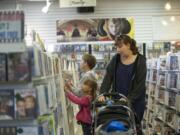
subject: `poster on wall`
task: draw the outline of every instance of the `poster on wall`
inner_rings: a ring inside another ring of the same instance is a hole
[[[134,36],[134,19],[132,18],[107,18],[105,19],[87,19],[63,20],[59,20],[55,23],[57,23],[57,42],[61,42],[88,41],[110,41],[114,40],[115,36],[115,35],[126,34],[127,34],[133,38]]]

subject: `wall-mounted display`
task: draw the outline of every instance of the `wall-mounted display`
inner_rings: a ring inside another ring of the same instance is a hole
[[[61,42],[80,41],[110,41],[114,39],[115,37],[115,35],[126,34],[127,34],[133,38],[134,36],[134,19],[132,18],[108,18],[104,19],[89,19],[77,20],[79,19],[71,20],[58,20],[57,23],[57,42]]]

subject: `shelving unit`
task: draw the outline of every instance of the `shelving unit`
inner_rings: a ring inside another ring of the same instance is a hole
[[[67,58],[68,57],[61,56],[63,57],[62,60],[63,77],[63,81],[67,79],[72,82],[75,87],[77,88],[79,78],[77,68],[76,60]],[[80,125],[78,125],[76,119],[75,120],[76,115],[79,110],[79,109],[78,105],[76,105],[71,102],[66,98],[65,100],[66,102],[66,108],[68,115],[68,126],[70,130],[70,135],[82,134],[82,130]]]
[[[180,53],[175,53],[171,52],[174,50],[170,50],[172,51],[166,55],[160,55],[156,54],[157,58],[152,58],[148,60],[147,65],[148,68],[147,73],[147,82],[146,80],[147,88],[147,95],[146,95],[148,100],[147,103],[146,112],[144,116],[144,120],[146,125],[146,130],[145,134],[150,135],[156,134],[161,135],[173,134],[179,133],[180,129],[180,118],[179,114],[180,112],[178,99],[180,94],[180,71]],[[159,50],[163,51],[163,47]],[[165,54],[164,51],[163,54]]]
[[[115,53],[115,48],[113,47],[114,41],[95,41],[91,42],[73,42],[67,43],[69,42],[64,43],[60,43],[55,45],[54,50],[54,52],[58,53],[60,55],[69,59],[73,58],[74,56],[77,63],[79,73],[80,72],[79,68],[81,60],[82,57],[84,53],[91,53],[96,57],[97,63],[95,68],[94,69],[97,75],[98,83],[100,85],[102,81],[105,71],[105,66],[106,68],[107,64],[112,57]],[[80,77],[80,74],[79,75]]]
[[[15,47],[16,49],[12,51],[9,46],[5,46],[5,42],[4,44],[0,44],[0,48],[4,49],[0,50],[1,60],[0,65],[6,67],[0,69],[1,74],[5,72],[4,76],[1,76],[0,91],[0,133],[2,135],[25,135],[29,134],[34,135],[44,134],[49,135],[64,135],[62,134],[70,135],[68,126],[66,122],[67,120],[67,113],[65,108],[64,110],[64,101],[65,97],[63,87],[62,75],[62,71],[60,65],[60,60],[58,56],[43,52],[42,50],[35,46],[31,47],[27,47],[25,43],[19,43],[21,47],[17,47],[18,43],[13,43],[10,45]],[[2,103],[6,109],[3,111]],[[6,56],[4,61],[2,55]],[[28,106],[33,108],[28,110]],[[13,55],[15,57],[9,57]]]

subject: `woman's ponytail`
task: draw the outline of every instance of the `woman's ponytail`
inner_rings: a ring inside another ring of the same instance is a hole
[[[138,53],[138,49],[136,45],[136,41],[135,40],[131,38],[131,43],[130,48],[133,53],[133,54],[137,54]]]

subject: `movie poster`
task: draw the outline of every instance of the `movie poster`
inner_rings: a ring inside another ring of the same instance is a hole
[[[114,18],[108,19],[89,19],[69,20],[58,20],[57,23],[57,42],[85,41],[113,41],[116,35],[126,34],[133,38],[134,36],[134,19],[132,18]]]

